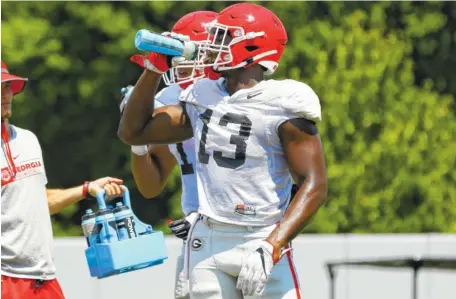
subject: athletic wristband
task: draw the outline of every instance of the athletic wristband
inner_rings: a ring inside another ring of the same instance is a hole
[[[139,156],[143,156],[147,154],[148,152],[148,146],[146,145],[141,145],[137,146],[131,146],[131,152],[136,155]]]
[[[83,185],[83,187],[82,194],[83,198],[87,198],[88,192],[88,187],[90,182],[89,181],[85,181]]]

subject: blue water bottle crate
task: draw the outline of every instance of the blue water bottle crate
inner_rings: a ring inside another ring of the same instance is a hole
[[[165,240],[162,232],[153,230],[151,226],[143,223],[133,214],[130,201],[129,191],[125,186],[121,186],[124,190],[122,202],[117,203],[116,207],[112,208],[106,205],[105,198],[105,191],[100,191],[96,197],[99,209],[95,214],[90,208],[82,218],[82,226],[84,234],[87,240],[88,247],[85,251],[87,261],[91,277],[103,278],[161,264],[167,259]]]

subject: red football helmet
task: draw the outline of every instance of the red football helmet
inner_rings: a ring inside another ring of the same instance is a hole
[[[259,5],[248,3],[240,3],[228,7],[221,12],[219,14],[213,22],[208,24],[209,37],[206,43],[202,44],[199,48],[197,59],[197,64],[204,66],[212,66],[215,70],[220,71],[239,68],[245,68],[255,64],[259,64],[265,68],[265,74],[269,75],[273,73],[277,68],[288,39],[286,31],[281,21],[276,15],[269,10]]]
[[[204,42],[208,39],[207,24],[213,21],[218,14],[211,11],[197,11],[188,14],[178,20],[171,30],[172,33],[188,36],[190,40],[196,42],[198,45]],[[196,80],[207,76],[208,78],[215,79],[219,77],[219,75],[210,69],[212,68],[196,67],[194,61],[186,60],[173,67],[162,76],[166,85],[177,83],[183,88],[185,88]]]

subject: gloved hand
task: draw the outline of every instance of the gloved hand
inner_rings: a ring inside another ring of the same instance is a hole
[[[156,73],[161,74],[165,73],[169,68],[167,56],[162,54],[156,53],[151,52],[146,55],[140,55],[136,54],[130,57],[130,61],[138,65],[143,68]]]
[[[190,41],[190,37],[186,35],[176,33],[172,32],[166,32],[168,31],[161,33],[161,35],[169,37],[180,40],[180,41],[184,42],[188,42]]]
[[[174,221],[168,220],[168,225],[172,232],[175,236],[186,241],[190,228],[195,224],[199,214],[192,212],[187,217],[177,220]]]
[[[185,60],[190,60],[194,59],[197,53],[197,46],[196,42],[192,41],[191,40],[189,36],[172,32],[163,32],[162,35],[176,39],[181,41],[184,45],[184,50],[182,54],[182,56],[173,57],[171,65],[174,66],[178,65],[181,62]]]
[[[165,56],[167,55],[156,53],[151,52],[146,55],[135,55],[131,56],[130,61],[137,64],[143,68],[157,73],[162,74],[169,70],[169,68],[177,65],[187,59],[184,56],[191,54],[183,53],[183,56],[169,57]],[[162,35],[177,39],[185,43],[190,41],[190,38],[188,36],[171,32],[163,32]]]
[[[292,249],[287,249],[281,252],[278,259],[274,261],[274,248],[268,241],[262,241],[257,249],[248,255],[246,260],[243,263],[237,282],[236,288],[242,291],[243,295],[246,296],[260,295],[263,291],[269,276],[272,271],[273,267],[287,251]]]

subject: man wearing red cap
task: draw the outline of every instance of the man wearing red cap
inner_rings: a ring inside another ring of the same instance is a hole
[[[10,74],[2,60],[1,81],[1,145],[2,149],[1,162],[1,238],[1,274],[2,286],[1,299],[63,299],[64,295],[56,278],[56,272],[52,257],[52,243],[53,239],[50,215],[57,213],[69,205],[85,198],[89,195],[95,196],[98,191],[104,189],[108,197],[120,196],[122,192],[118,185],[122,183],[121,179],[106,177],[90,182],[86,181],[83,185],[67,189],[46,189],[47,179],[41,149],[38,139],[32,132],[9,124],[13,96],[21,92],[24,88],[27,79]]]

